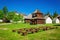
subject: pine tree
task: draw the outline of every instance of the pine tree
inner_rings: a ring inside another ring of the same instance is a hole
[[[55,11],[53,15],[53,18],[57,17],[58,15],[57,11]]]
[[[44,15],[47,16],[48,16],[52,19],[53,18],[51,14],[49,13],[51,12],[46,12],[48,13]]]
[[[8,13],[8,10],[6,6],[4,7],[3,8],[3,12],[6,17]]]

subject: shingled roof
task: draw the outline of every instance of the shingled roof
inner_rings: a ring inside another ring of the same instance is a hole
[[[41,13],[37,8],[33,13]]]
[[[25,19],[31,19],[32,18],[32,14],[27,15],[29,16],[24,16]]]
[[[44,16],[43,18],[41,17],[34,17],[34,18],[31,16],[36,13],[37,15],[37,13],[41,13],[42,14],[37,8],[33,13],[33,14],[29,14],[29,15],[24,17],[25,19],[44,19]]]

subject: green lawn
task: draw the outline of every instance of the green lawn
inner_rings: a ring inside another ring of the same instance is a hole
[[[13,29],[26,28],[36,27],[49,26],[53,26],[57,24],[44,24],[32,25],[27,24],[23,23],[16,23],[18,24],[13,23],[12,24],[2,25],[0,25],[0,28],[7,28],[7,30],[0,29],[0,40],[60,40],[60,26],[56,26],[58,27],[58,29],[54,29],[45,31],[37,32],[39,33],[29,34],[25,36],[21,36],[21,34],[19,34],[16,32],[12,32]]]

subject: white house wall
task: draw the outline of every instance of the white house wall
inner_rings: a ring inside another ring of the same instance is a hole
[[[0,20],[0,22],[3,22],[3,20]]]
[[[49,17],[47,18],[46,19],[46,23],[52,23],[52,19]]]
[[[56,23],[59,23],[59,19],[56,19]]]

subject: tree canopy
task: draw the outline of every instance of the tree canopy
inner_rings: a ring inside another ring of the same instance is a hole
[[[2,10],[0,10],[0,19],[3,19],[4,15]]]
[[[7,18],[10,20],[12,20],[14,18],[15,12],[8,12]]]
[[[53,18],[57,17],[58,15],[57,11],[55,11],[53,15]]]

